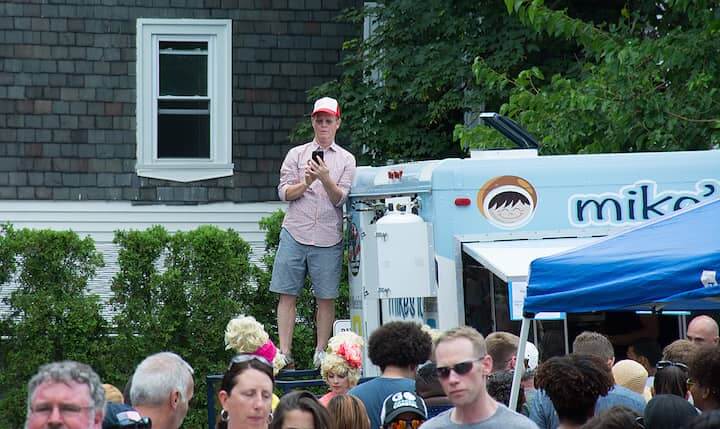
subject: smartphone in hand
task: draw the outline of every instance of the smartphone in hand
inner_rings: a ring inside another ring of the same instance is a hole
[[[320,150],[316,150],[312,152],[311,157],[314,162],[319,163],[319,159],[325,160],[324,159],[324,151]]]

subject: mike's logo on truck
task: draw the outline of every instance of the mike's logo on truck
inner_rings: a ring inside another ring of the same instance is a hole
[[[599,194],[576,194],[571,196],[568,201],[568,214],[571,225],[580,227],[603,225],[612,226],[649,220],[681,209],[697,203],[720,195],[720,181],[713,179],[704,179],[695,183],[694,190],[681,191],[671,190],[658,192],[657,182],[650,180],[641,180],[622,188],[616,193],[611,192]]]
[[[524,178],[509,175],[495,177],[486,182],[477,193],[477,204],[480,211],[487,220],[495,226],[504,229],[516,229],[528,223],[533,217],[538,201],[537,194],[533,185]]]

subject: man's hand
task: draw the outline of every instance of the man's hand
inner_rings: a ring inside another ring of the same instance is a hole
[[[312,159],[308,161],[308,168],[306,171],[306,176],[308,171],[315,178],[319,179],[324,185],[326,185],[331,181],[329,169],[322,158],[317,158],[317,162]]]
[[[304,183],[306,187],[310,187],[315,180],[317,179],[317,175],[313,174],[312,170],[311,172],[309,165],[305,170],[304,179]]]

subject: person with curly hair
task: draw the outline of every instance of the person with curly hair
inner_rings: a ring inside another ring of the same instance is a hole
[[[276,375],[285,366],[286,362],[285,356],[280,352],[269,337],[262,324],[257,321],[254,317],[250,316],[239,315],[228,322],[225,333],[224,338],[226,346],[226,350],[232,350],[238,355],[248,355],[259,356],[272,365],[273,375]],[[272,409],[275,409],[280,399],[273,393],[272,396]]]
[[[342,332],[328,340],[328,348],[321,364],[321,376],[330,388],[330,391],[319,399],[322,404],[326,406],[332,398],[338,395],[345,394],[353,387],[357,385],[360,378],[362,366],[362,352],[361,348],[364,343],[363,338],[353,332]]]
[[[514,371],[506,370],[502,370],[500,371],[495,371],[488,376],[487,385],[488,394],[500,403],[509,406],[512,383],[513,375]],[[524,389],[520,388],[519,393],[516,411],[519,412],[521,411],[525,402]]]
[[[591,355],[600,358],[604,363],[604,367],[612,377],[611,369],[615,361],[614,349],[608,338],[601,333],[586,331],[578,335],[573,342],[573,354]],[[599,413],[614,406],[623,406],[641,414],[644,410],[647,401],[643,396],[615,383],[607,395],[600,397],[597,401],[595,412]],[[550,398],[544,390],[538,388],[532,400],[528,400],[529,418],[535,422],[540,429],[556,429],[559,424],[557,413]]]
[[[371,335],[368,344],[368,352],[371,362],[381,368],[381,376],[352,388],[349,393],[359,398],[364,404],[371,420],[371,428],[379,428],[381,424],[379,417],[383,402],[389,395],[401,391],[410,391],[415,392],[415,375],[417,367],[430,357],[432,346],[431,338],[418,324],[411,322],[393,321],[378,327]]]
[[[535,383],[538,388],[543,389],[550,398],[557,413],[559,421],[559,429],[579,428],[594,414],[596,402],[600,396],[606,396],[614,384],[612,375],[604,361],[596,356],[585,354],[572,354],[564,357],[553,357],[539,366],[535,378]]]
[[[720,347],[716,344],[704,345],[697,348],[691,357],[689,365],[689,377],[687,381],[687,385],[695,406],[703,412],[720,409]]]

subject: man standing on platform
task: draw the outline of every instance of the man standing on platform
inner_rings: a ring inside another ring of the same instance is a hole
[[[357,165],[354,156],[336,144],[335,135],[341,124],[339,103],[334,98],[324,97],[316,100],[311,116],[311,121],[314,132],[314,141],[293,148],[289,151],[281,167],[278,191],[280,200],[290,202],[282,226],[280,241],[273,268],[270,290],[280,295],[277,309],[280,350],[288,360],[287,368],[295,368],[291,353],[293,332],[296,316],[296,300],[304,285],[306,274],[310,276],[313,292],[317,302],[316,322],[317,328],[316,348],[313,362],[315,367],[319,367],[330,335],[335,316],[334,301],[337,297],[343,257],[342,228],[342,206],[347,198]]]

